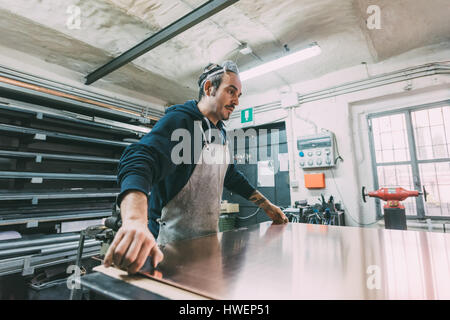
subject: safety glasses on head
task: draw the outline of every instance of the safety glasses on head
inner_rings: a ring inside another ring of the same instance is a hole
[[[200,76],[199,87],[203,86],[206,81],[212,77],[216,75],[224,73],[228,71],[237,74],[239,74],[239,70],[237,66],[233,61],[227,60],[222,63],[222,65],[215,64],[211,64],[207,66],[204,70],[202,75]]]

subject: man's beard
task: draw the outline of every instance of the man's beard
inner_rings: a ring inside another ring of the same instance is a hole
[[[225,113],[224,111],[223,115],[223,120],[228,120],[233,112],[235,107],[232,105],[228,105],[224,106]],[[234,109],[232,110],[230,111],[232,112],[227,112],[229,111],[228,107],[232,107]]]

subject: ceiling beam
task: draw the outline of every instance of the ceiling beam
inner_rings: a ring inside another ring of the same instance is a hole
[[[87,75],[85,84],[88,85],[100,79],[119,68],[151,50],[156,47],[204,20],[239,1],[240,0],[211,0],[192,11],[168,26],[159,31],[135,46],[96,70]]]

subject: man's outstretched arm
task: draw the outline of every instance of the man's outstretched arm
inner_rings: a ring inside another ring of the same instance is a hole
[[[288,221],[287,217],[283,213],[280,208],[273,204],[258,191],[254,188],[240,171],[236,169],[235,164],[230,164],[225,179],[225,187],[230,190],[234,192],[251,201],[264,210],[269,217],[273,220],[275,224],[287,223]]]
[[[250,197],[249,200],[256,204],[258,207],[262,208],[275,224],[281,224],[288,223],[288,218],[287,218],[279,207],[273,204],[266,198],[257,190],[256,189]]]

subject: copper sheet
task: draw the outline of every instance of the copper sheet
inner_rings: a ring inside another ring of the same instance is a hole
[[[162,248],[165,257],[156,270],[145,269],[141,271],[147,276],[217,299],[450,299],[450,235],[441,233],[314,225],[292,223],[284,226],[274,225],[268,222],[247,229],[227,232],[191,240],[172,243]]]

